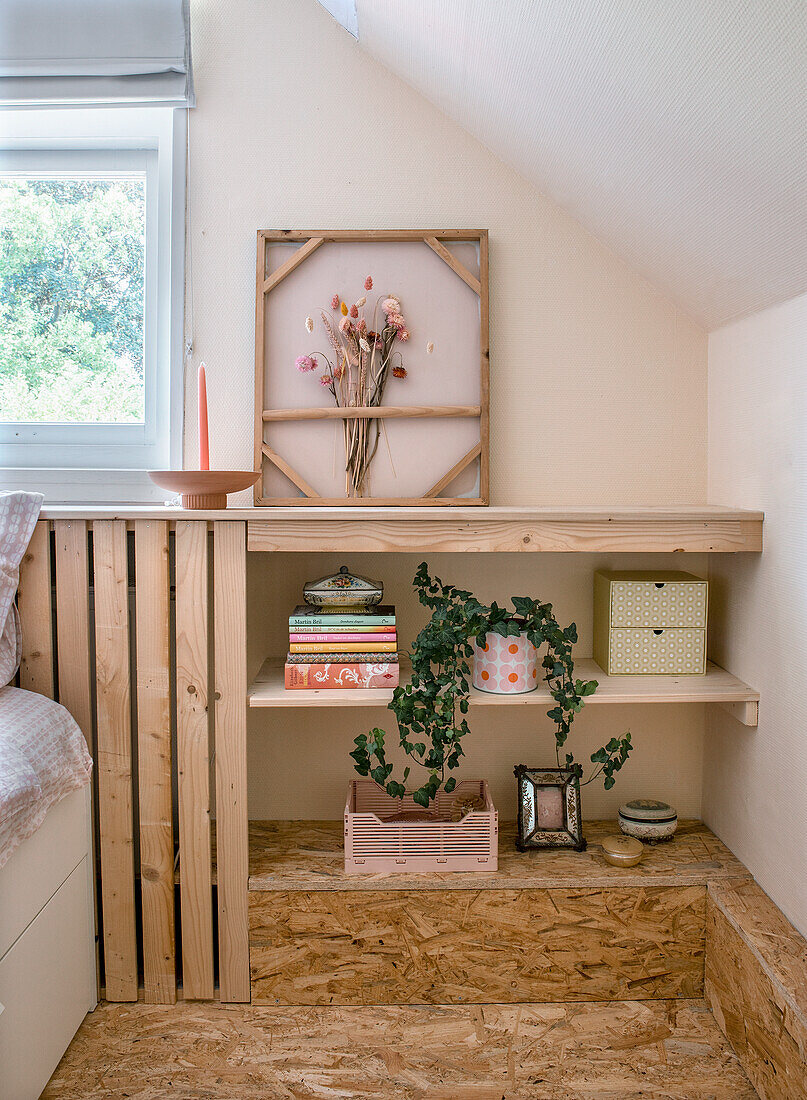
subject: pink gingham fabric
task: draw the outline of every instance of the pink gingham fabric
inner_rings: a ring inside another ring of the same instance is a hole
[[[19,577],[19,565],[28,546],[38,518],[43,499],[42,494],[19,491],[0,492],[0,687],[10,683],[18,670],[21,654],[21,642],[20,623],[15,601]]]
[[[83,735],[67,709],[47,697],[13,687],[0,687],[0,868],[20,843],[36,831],[50,808],[70,792],[89,783],[92,763]]]

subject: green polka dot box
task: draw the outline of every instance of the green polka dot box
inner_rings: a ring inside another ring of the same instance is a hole
[[[708,582],[689,573],[676,571],[597,571],[594,575],[594,660],[610,675],[704,675],[706,671],[706,636],[708,597]]]

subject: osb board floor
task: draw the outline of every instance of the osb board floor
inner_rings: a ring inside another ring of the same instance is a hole
[[[586,821],[583,826],[589,849],[582,853],[559,850],[518,853],[514,847],[515,823],[500,823],[498,872],[344,875],[342,821],[250,821],[250,890],[379,890],[402,890],[539,889],[573,887],[644,886],[675,886],[705,885],[715,880],[748,879],[748,871],[707,827],[697,821],[683,821],[672,841],[646,847],[642,862],[634,868],[616,868],[606,863],[602,854],[601,839],[620,831],[615,821]]]
[[[427,890],[251,892],[248,907],[252,1004],[306,1005],[511,1004],[703,996],[706,886],[674,888],[665,887],[447,891]]]
[[[324,1009],[284,1009],[185,1003],[169,1006],[103,1004],[87,1018],[43,1094],[43,1100],[280,1100],[627,1100],[752,1100],[757,1096],[702,1000],[518,1006]]]
[[[795,1100],[807,1097],[807,1021],[804,1014],[804,979],[807,968],[807,944],[755,883],[733,891],[716,891],[709,899],[705,985],[708,1001],[722,1030],[730,1040],[752,1082],[764,1100]]]

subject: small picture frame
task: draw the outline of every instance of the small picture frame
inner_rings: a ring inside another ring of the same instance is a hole
[[[587,846],[582,834],[582,822],[580,800],[580,779],[582,770],[579,764],[569,768],[531,768],[521,764],[513,769],[517,781],[518,819],[516,846],[522,852],[538,849],[568,849],[583,851]]]

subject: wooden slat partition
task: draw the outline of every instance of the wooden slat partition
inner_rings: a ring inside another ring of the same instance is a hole
[[[93,527],[97,707],[96,711],[97,733],[96,765],[98,788],[99,839],[106,998],[112,1001],[136,1001],[138,997],[138,979],[134,879],[134,857],[130,672],[130,650],[126,522],[122,521],[96,521]]]
[[[90,668],[90,638],[87,522],[80,520],[57,520],[55,524],[56,568],[57,643],[59,692],[59,702],[68,709],[81,729],[92,751],[92,714]]]
[[[246,798],[246,587],[245,524],[238,522],[214,522],[214,618],[217,848],[217,879],[219,930],[219,981],[221,1002],[249,1002],[250,996],[247,897],[248,871],[248,832]]]
[[[141,892],[143,939],[144,992],[147,1003],[172,1003],[176,998],[176,981],[174,913],[171,726],[170,721],[169,614],[169,555],[167,522],[140,521],[135,523],[135,570],[137,701]]]
[[[54,678],[54,657],[52,627],[52,580],[49,524],[45,521],[39,521],[36,526],[21,567],[18,600],[19,613],[25,626],[22,636],[22,653],[20,671],[20,687],[53,698],[55,689]]]
[[[182,946],[183,999],[212,999],[214,991],[210,821],[208,671],[208,581],[207,524],[196,521],[178,521],[175,534],[177,744],[178,795],[179,799],[180,887]]]
[[[135,1001],[139,995],[141,950],[144,1000],[170,1004],[177,999],[173,813],[179,822],[179,899],[182,922],[182,994],[185,999],[212,999],[218,951],[221,1001],[250,1000],[247,916],[246,713],[246,525],[243,520],[213,523],[213,585],[211,602],[207,518],[169,522],[151,515],[128,520],[112,518],[54,520],[55,556],[47,519],[37,526],[21,568],[19,608],[23,626],[22,687],[57,698],[73,714],[93,752],[97,789],[98,885],[104,942],[102,985],[109,1001]],[[218,835],[218,944],[214,937],[214,891],[211,852],[211,736],[215,728]],[[175,527],[176,594],[175,677],[172,670],[170,527]],[[175,700],[177,722],[176,807],[174,803],[171,717]],[[211,655],[216,663],[215,705],[208,671]],[[134,607],[130,606],[131,549],[134,553]],[[55,577],[55,647],[51,592]]]

